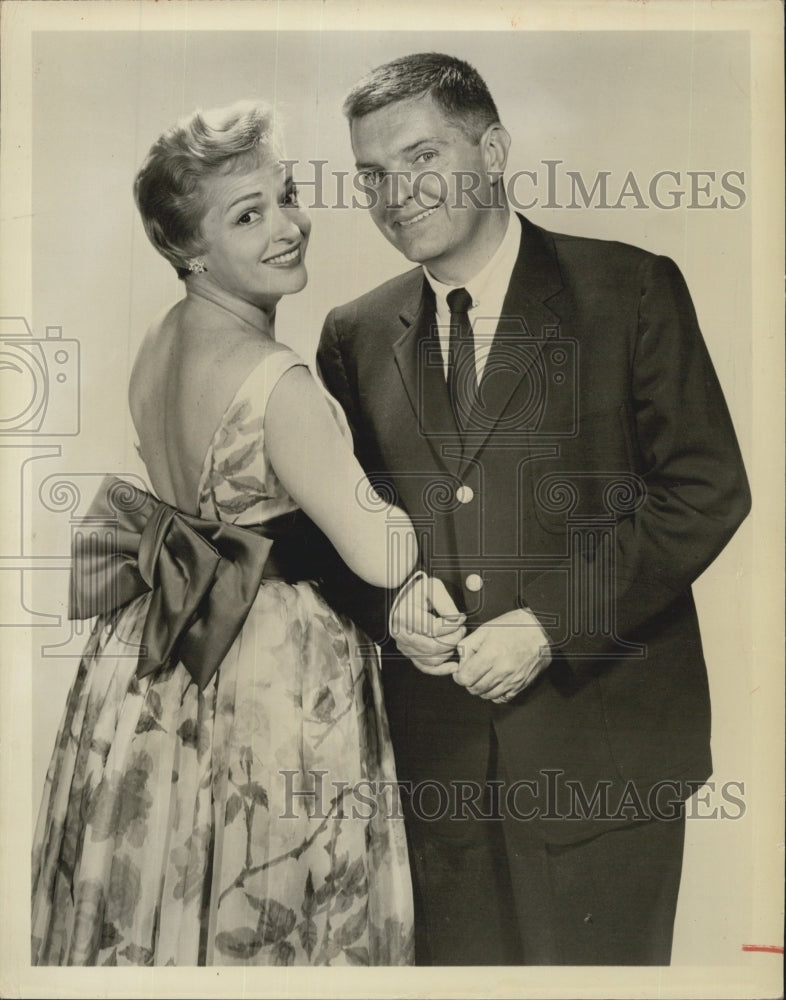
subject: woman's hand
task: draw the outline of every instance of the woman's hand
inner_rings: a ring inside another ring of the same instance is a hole
[[[444,675],[453,673],[458,667],[455,651],[456,645],[467,635],[464,623],[467,617],[459,612],[444,585],[439,579],[427,577],[422,571],[415,574],[404,586],[398,595],[390,614],[390,632],[400,652],[411,660],[422,672],[432,675]]]

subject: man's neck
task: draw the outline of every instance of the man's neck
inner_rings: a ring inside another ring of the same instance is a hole
[[[427,270],[437,281],[454,286],[461,286],[467,283],[484,268],[494,255],[502,242],[510,220],[510,210],[507,205],[500,209],[490,210],[488,214],[489,224],[480,231],[472,244],[461,253],[452,256],[449,260],[436,262],[433,266],[428,266]]]

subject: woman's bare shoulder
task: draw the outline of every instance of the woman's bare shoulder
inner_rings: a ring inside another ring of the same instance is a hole
[[[263,367],[265,360],[289,349],[243,324],[234,325],[230,317],[225,325],[204,322],[198,312],[191,313],[186,299],[152,322],[140,347],[129,384],[129,403],[132,417],[141,437],[159,437],[166,430],[167,437],[174,435],[186,452],[199,451],[215,431],[222,417],[252,373]]]
[[[189,308],[189,301],[184,299],[160,313],[150,324],[141,342],[133,365],[129,383],[129,401],[133,415],[135,409],[144,409],[151,400],[165,398],[177,405],[177,401],[192,403],[195,395],[206,402],[210,400],[219,405],[221,400],[277,345],[242,326],[235,328],[229,319],[226,328],[208,321],[196,310]]]

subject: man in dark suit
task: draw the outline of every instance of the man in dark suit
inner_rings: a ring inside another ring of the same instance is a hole
[[[360,461],[373,480],[407,510],[420,534],[422,577],[393,605],[389,633],[381,636],[386,701],[405,803],[416,902],[418,962],[436,964],[668,964],[682,860],[685,800],[711,774],[709,691],[691,585],[719,553],[749,510],[749,492],[733,428],[682,277],[672,261],[627,245],[549,233],[509,210],[503,175],[510,141],[485,84],[470,65],[450,57],[424,53],[397,60],[374,71],[353,89],[345,104],[356,161],[378,229],[416,267],[328,315],[317,355],[322,378],[347,413]],[[374,598],[354,607],[360,623],[371,629]]]

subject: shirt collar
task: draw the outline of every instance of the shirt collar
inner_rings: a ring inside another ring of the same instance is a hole
[[[519,252],[521,236],[521,227],[518,218],[514,212],[509,212],[507,228],[500,244],[494,254],[479,272],[461,286],[450,285],[439,281],[424,266],[423,271],[436,296],[438,312],[449,312],[447,305],[447,295],[457,287],[466,288],[473,300],[471,308],[478,308],[493,289],[499,286],[507,289]]]

